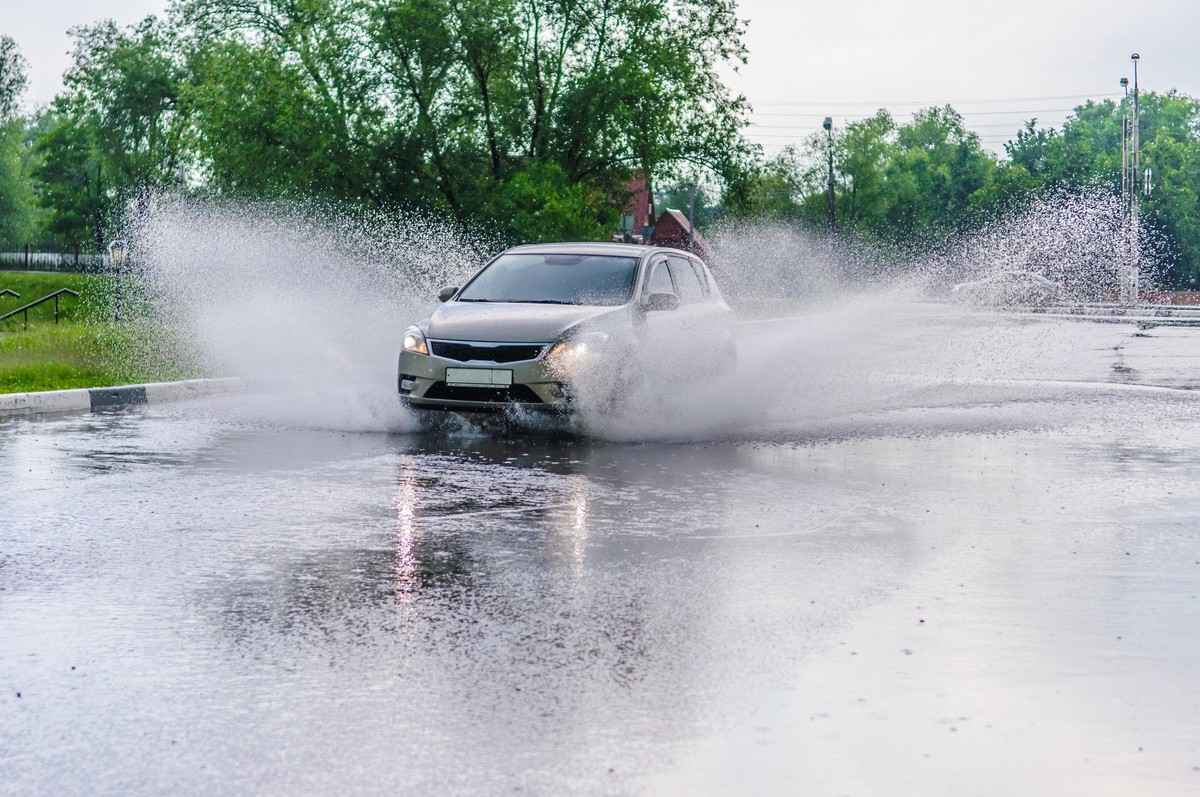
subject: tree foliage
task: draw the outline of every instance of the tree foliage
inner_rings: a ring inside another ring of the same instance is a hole
[[[825,227],[829,153],[832,148],[838,228],[909,249],[971,231],[1055,192],[1089,188],[1119,192],[1123,102],[1088,102],[1056,130],[1031,119],[996,158],[951,106],[928,108],[903,121],[884,111],[809,139],[767,161],[744,137],[749,105],[726,86],[721,74],[745,62],[744,27],[733,0],[174,0],[167,15],[122,28],[108,20],[71,29],[76,43],[62,94],[32,116],[19,113],[27,68],[13,40],[0,36],[0,240],[40,236],[64,246],[101,246],[125,209],[158,190],[271,199],[292,197],[415,209],[482,227],[503,242],[606,237],[614,228],[631,178],[644,175],[659,196],[699,177],[722,194],[696,200],[700,222],[736,215]],[[1172,92],[1142,95],[1141,161],[1153,170],[1155,192],[1143,202],[1145,224],[1168,243],[1168,283],[1185,286],[1200,276],[1200,103]]]
[[[0,246],[13,244],[28,239],[32,225],[32,195],[27,177],[28,164],[24,154],[24,142],[27,125],[19,113],[21,100],[28,83],[28,65],[14,40],[7,35],[0,35]]]
[[[741,134],[749,107],[722,82],[721,69],[744,62],[743,25],[729,0],[176,0],[166,17],[121,29],[109,20],[72,29],[75,47],[64,91],[42,115],[34,176],[46,234],[62,245],[101,244],[123,210],[156,190],[179,190],[225,196],[309,198],[433,211],[510,241],[606,236],[615,225],[621,200],[634,173],[665,182],[682,172],[704,172],[734,188],[748,184],[756,153]]]
[[[8,122],[18,115],[20,101],[28,84],[28,63],[22,55],[16,42],[9,35],[0,35],[0,122]]]
[[[1103,100],[1078,106],[1060,129],[1040,127],[1032,118],[1005,147],[1007,158],[996,158],[985,150],[976,135],[965,128],[962,117],[950,106],[920,110],[910,121],[900,125],[885,111],[845,126],[828,139],[823,132],[809,137],[801,147],[784,151],[760,168],[752,192],[751,212],[763,218],[792,220],[815,227],[824,226],[827,212],[828,152],[832,146],[835,173],[836,217],[843,230],[901,246],[923,245],[975,230],[1008,214],[1027,208],[1040,197],[1100,188],[1116,195],[1121,191],[1123,114],[1131,113],[1128,105]],[[1194,286],[1200,279],[1200,101],[1175,92],[1141,95],[1140,162],[1153,171],[1153,192],[1140,200],[1146,227],[1167,243],[1164,284],[1171,287]]]

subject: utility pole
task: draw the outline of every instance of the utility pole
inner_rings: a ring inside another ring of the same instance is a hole
[[[696,184],[691,182],[688,186],[689,190],[689,205],[688,220],[689,224],[688,237],[688,252],[693,250],[695,219],[695,204]]]
[[[1122,216],[1121,225],[1121,253],[1117,271],[1119,294],[1119,301],[1123,304],[1129,304],[1128,287],[1128,272],[1131,268],[1129,246],[1130,202],[1129,185],[1130,179],[1129,144],[1130,129],[1128,112],[1129,82],[1128,77],[1122,77],[1119,82],[1124,91],[1124,98],[1122,102],[1122,162],[1121,185]]]
[[[835,189],[832,140],[832,117],[826,116],[823,122],[823,127],[827,134],[828,174],[828,225],[831,236],[836,233],[835,198]]]
[[[1131,55],[1134,70],[1133,83],[1133,119],[1131,135],[1131,158],[1132,164],[1130,189],[1131,193],[1131,249],[1132,253],[1129,274],[1128,290],[1130,303],[1137,304],[1139,299],[1138,290],[1140,263],[1139,199],[1138,194],[1140,131],[1140,107],[1137,69],[1140,56],[1137,52]]]
[[[121,284],[120,279],[127,252],[127,248],[124,242],[120,240],[114,240],[108,245],[114,278],[114,322],[120,323],[121,309]]]

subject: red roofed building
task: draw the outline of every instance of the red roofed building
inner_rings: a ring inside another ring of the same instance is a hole
[[[613,237],[614,242],[644,243],[652,230],[654,222],[653,209],[653,201],[648,180],[643,176],[637,176],[631,180],[628,186],[629,198],[622,210],[620,232]]]
[[[712,263],[712,250],[698,230],[694,230],[685,214],[678,210],[666,209],[657,219],[650,243],[657,246],[671,247],[690,252],[698,256],[707,263]]]
[[[628,199],[622,210],[620,232],[613,234],[612,241],[670,247],[688,251],[698,256],[706,262],[712,265],[712,250],[698,230],[694,230],[684,212],[667,208],[656,220],[654,214],[653,196],[647,179],[639,174],[628,183]]]

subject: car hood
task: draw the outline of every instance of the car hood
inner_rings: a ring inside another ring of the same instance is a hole
[[[435,339],[477,341],[484,342],[528,342],[547,343],[559,339],[568,329],[587,322],[589,326],[599,325],[624,313],[624,307],[504,303],[471,303],[449,302],[436,310],[424,325],[427,337]]]

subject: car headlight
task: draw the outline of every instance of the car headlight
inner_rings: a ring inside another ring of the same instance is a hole
[[[429,354],[428,346],[424,335],[418,327],[412,326],[404,332],[402,347],[403,351],[425,355]]]
[[[603,333],[590,333],[590,334],[562,339],[551,346],[544,358],[547,367],[561,377],[566,378],[578,372],[580,368],[593,361],[606,344],[609,337]]]

